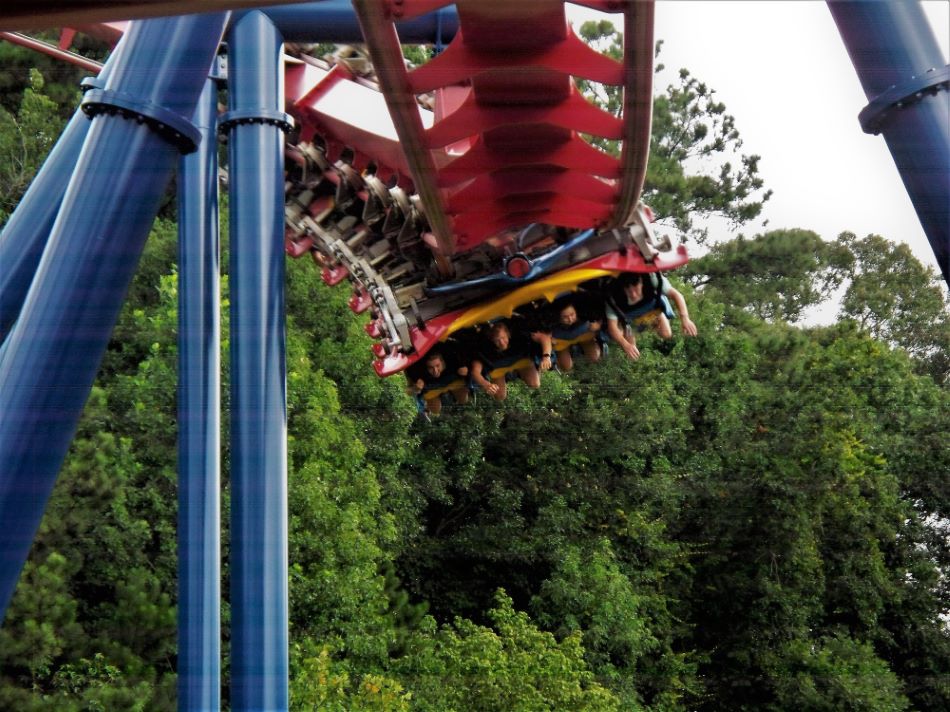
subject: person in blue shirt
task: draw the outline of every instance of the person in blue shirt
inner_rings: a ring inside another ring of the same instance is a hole
[[[679,317],[683,334],[687,336],[695,336],[699,333],[696,326],[690,318],[685,299],[679,291],[672,287],[665,277],[658,273],[624,273],[607,292],[604,308],[607,332],[630,359],[638,359],[640,355],[636,339],[636,333],[651,329],[663,339],[672,339],[672,329],[670,322],[673,312],[670,302],[674,304]]]

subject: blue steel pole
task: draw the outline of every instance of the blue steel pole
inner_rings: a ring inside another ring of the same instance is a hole
[[[88,131],[90,122],[81,109],[77,109],[0,234],[0,327],[0,343],[4,340],[19,312],[34,276]],[[84,89],[103,87],[116,58],[120,53],[124,36],[97,77],[84,80],[82,84]]]
[[[198,151],[180,158],[178,192],[179,231],[178,340],[179,347],[178,404],[179,507],[178,518],[179,595],[178,610],[178,709],[182,712],[207,712],[220,709],[220,308],[217,135],[217,87],[214,79],[207,79],[193,120],[202,135]]]
[[[0,613],[5,613],[111,333],[129,283],[181,147],[195,131],[186,117],[192,116],[227,18],[226,13],[132,23],[128,38],[104,90],[93,89],[85,94],[84,109],[94,118],[35,277],[15,325],[8,336],[0,366]]]
[[[297,41],[306,42],[319,41],[343,43],[362,43],[364,39],[352,5],[351,0],[323,0],[319,2],[299,3],[264,7],[260,9],[274,24],[285,41]],[[400,40],[404,43],[415,44],[445,44],[453,38],[458,28],[458,14],[454,7],[445,7],[398,24]],[[242,11],[234,11],[235,22],[243,15]],[[398,13],[399,2],[393,5]]]
[[[950,284],[950,90],[950,70],[920,4],[911,2],[850,1],[829,1],[828,5],[869,102],[859,117],[865,132],[883,135],[933,250],[945,280]]]
[[[229,141],[231,418],[231,529],[230,533],[231,677],[231,703],[233,711],[285,710],[288,705],[288,608],[286,379],[285,374],[283,133],[291,120],[283,112],[282,38],[272,24],[260,11],[243,15],[228,34],[229,112],[220,119]]]
[[[79,155],[89,127],[89,120],[77,109],[46,161],[6,224],[0,236],[0,341],[1,343],[16,319],[32,281],[57,214],[68,182]]]

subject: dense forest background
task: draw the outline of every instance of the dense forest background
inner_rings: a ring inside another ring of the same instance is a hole
[[[744,155],[735,122],[709,88],[685,70],[657,99],[646,201],[706,251],[672,279],[687,296],[700,338],[663,344],[645,338],[642,359],[632,363],[614,348],[600,364],[579,363],[572,374],[547,373],[537,393],[514,384],[505,404],[484,397],[429,422],[419,419],[402,379],[373,376],[369,338],[346,306],[347,293],[326,288],[307,261],[287,265],[290,486],[291,691],[294,710],[479,710],[950,710],[950,393],[950,314],[944,289],[894,236],[823,236],[789,228],[726,240],[702,232],[702,217],[720,213],[740,226],[756,216],[768,194],[757,175],[757,157]],[[176,658],[176,226],[171,202],[158,219],[0,635],[0,710],[174,710]],[[1,43],[0,61],[7,71],[0,101],[0,220],[5,221],[77,102],[78,74]],[[802,327],[805,311],[834,297],[840,314],[833,325]],[[693,156],[709,159],[713,170],[690,172]],[[590,27],[590,41],[615,42],[603,28]],[[227,522],[227,467],[222,521]]]

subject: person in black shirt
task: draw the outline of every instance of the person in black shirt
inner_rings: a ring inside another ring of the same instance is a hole
[[[464,379],[468,374],[468,367],[460,366],[449,351],[432,350],[428,353],[423,361],[423,367],[408,375],[414,392],[423,402],[427,411],[434,415],[438,415],[442,408],[441,395],[449,391],[460,405],[466,403],[469,397],[469,391]]]
[[[508,371],[515,370],[524,382],[531,388],[538,388],[540,384],[540,374],[534,360],[541,348],[545,351],[540,355],[541,369],[546,370],[550,369],[553,356],[549,346],[550,340],[545,341],[543,335],[538,334],[530,336],[520,330],[512,328],[508,323],[501,321],[490,326],[487,331],[478,351],[472,361],[471,368],[472,380],[481,387],[494,399],[500,401],[507,397],[506,376]]]
[[[547,310],[547,317],[544,329],[551,340],[552,348],[557,354],[557,362],[560,369],[565,372],[571,370],[574,364],[572,351],[576,344],[590,361],[597,362],[601,356],[601,348],[597,337],[601,327],[601,321],[591,318],[591,310],[582,295],[570,295],[554,301]]]

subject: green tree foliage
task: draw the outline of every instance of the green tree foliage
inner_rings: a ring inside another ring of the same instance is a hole
[[[290,681],[290,708],[297,710],[320,710],[324,712],[410,712],[412,694],[405,691],[401,684],[392,678],[371,674],[364,674],[358,681],[354,681],[346,664],[333,658],[326,647],[316,650],[309,650],[299,644],[291,649],[292,667]]]
[[[0,108],[12,113],[16,112],[18,106],[27,90],[35,87],[35,75],[39,74],[45,87],[45,93],[53,103],[52,110],[46,117],[49,122],[61,122],[73,114],[78,102],[78,92],[81,80],[91,73],[87,70],[4,40],[0,40],[0,65],[5,69],[0,76]],[[80,33],[74,39],[73,50],[88,58],[103,62],[108,50],[100,42]],[[54,45],[58,44],[58,34],[54,30],[35,33],[30,33],[32,37]]]
[[[55,104],[43,91],[45,82],[38,70],[30,72],[30,83],[23,92],[21,100],[15,110],[10,111],[0,106],[0,223],[4,223],[17,204],[63,128],[65,121],[55,116]]]
[[[832,637],[809,643],[796,642],[789,645],[783,656],[783,670],[777,671],[777,702],[775,709],[804,709],[834,712],[841,710],[875,710],[881,712],[898,712],[909,708],[909,701],[901,692],[900,680],[875,654],[870,645],[856,642],[848,637]]]
[[[747,310],[761,319],[799,322],[807,309],[825,302],[843,282],[854,261],[851,251],[839,244],[825,242],[816,233],[806,230],[792,229],[772,231],[747,239],[740,235],[737,239],[713,245],[708,253],[690,262],[684,273],[696,287],[704,290],[704,295],[724,304]]]
[[[670,458],[688,453],[683,433],[688,430],[688,413],[672,379],[641,377],[618,359],[576,373],[574,383],[550,373],[538,395],[514,388],[503,412],[488,403],[481,419],[478,411],[428,427],[420,456],[409,472],[431,497],[425,516],[428,536],[401,563],[407,573],[407,585],[439,614],[460,613],[475,616],[488,605],[486,588],[505,584],[516,603],[533,608],[539,620],[560,635],[581,633],[588,660],[599,681],[619,692],[624,707],[672,704],[690,689],[695,667],[678,644],[682,631],[674,621],[676,603],[662,593],[687,562],[687,550],[670,538],[667,523],[679,505]],[[626,437],[630,422],[642,422],[641,437]],[[672,366],[677,361],[663,359],[656,364]],[[656,355],[644,355],[644,363],[652,362]],[[448,442],[466,444],[449,450]]]
[[[296,635],[317,639],[362,665],[381,666],[386,662],[395,627],[387,614],[386,581],[380,568],[389,558],[386,549],[391,546],[396,533],[393,518],[381,504],[381,489],[375,471],[366,461],[354,422],[341,415],[334,386],[322,373],[311,369],[307,353],[292,338],[288,344],[288,391],[293,394],[288,405],[292,425],[290,456],[292,460],[290,498],[291,621]]]
[[[950,371],[950,302],[940,278],[916,259],[905,244],[895,243],[873,234],[859,240],[853,233],[843,233],[832,243],[807,230],[789,229],[766,232],[749,239],[742,237],[713,245],[707,254],[692,260],[684,271],[684,277],[706,297],[730,306],[730,320],[742,319],[734,310],[744,310],[763,320],[799,322],[809,309],[829,303],[836,294],[840,294],[839,319],[851,319],[875,338],[903,349],[912,357],[919,372],[931,375],[939,383],[945,383]]]
[[[174,709],[175,601],[177,584],[175,463],[176,291],[174,274],[167,274],[150,286],[150,299],[126,304],[116,333],[126,337],[111,345],[105,368],[92,393],[52,497],[31,554],[31,563],[61,556],[68,564],[63,581],[64,606],[72,602],[80,635],[61,647],[40,671],[30,670],[33,690],[67,705],[84,701],[77,709]],[[174,227],[160,223],[147,250],[151,252],[175,235]],[[24,680],[22,663],[15,659],[3,667],[7,679]],[[35,594],[21,582],[13,602],[33,600]],[[6,625],[16,625],[17,617],[10,613]]]
[[[947,395],[930,380],[916,377],[906,356],[847,327],[803,332],[780,324],[717,328],[723,309],[708,300],[694,300],[702,339],[677,343],[667,356],[648,348],[634,367],[619,358],[575,371],[570,380],[547,374],[540,394],[514,390],[506,408],[488,404],[426,427],[423,452],[409,472],[428,495],[427,538],[400,562],[410,588],[439,614],[461,611],[473,617],[486,608],[486,588],[502,584],[556,634],[581,632],[586,658],[599,681],[620,696],[624,708],[793,709],[799,685],[828,710],[853,697],[857,709],[935,708],[946,704],[947,633],[938,617],[949,605],[939,567],[946,567],[946,539],[932,513],[945,500],[922,460],[945,481],[948,444],[931,436],[922,454],[918,434],[947,430]],[[909,639],[926,639],[933,654]]]
[[[848,276],[850,280],[842,300],[839,317],[853,319],[874,337],[903,348],[921,364],[923,371],[931,374],[939,382],[944,383],[950,374],[950,302],[943,284],[932,268],[926,267],[915,258],[906,244],[897,244],[875,234],[860,239],[851,233],[842,233],[836,241],[855,256]]]
[[[490,628],[458,617],[452,623],[439,626],[433,618],[426,616],[408,639],[405,653],[392,663],[390,674],[400,679],[366,673],[356,684],[344,664],[334,662],[325,647],[306,656],[299,648],[294,658],[300,660],[298,674],[294,675],[291,688],[294,708],[349,712],[353,710],[399,712],[411,710],[447,712],[509,710],[583,710],[588,712],[619,710],[617,698],[595,681],[584,660],[579,635],[571,635],[558,642],[552,634],[539,630],[526,614],[515,610],[510,599],[500,590],[489,613]]]
[[[408,433],[414,417],[414,410],[400,378],[380,379],[373,373],[371,343],[365,332],[362,320],[354,318],[347,305],[346,290],[328,290],[317,277],[311,263],[302,260],[288,263],[286,299],[293,326],[301,331],[305,349],[311,362],[334,382],[340,410],[355,423],[355,433],[365,449],[365,457],[379,479],[383,491],[384,507],[390,512],[414,511],[418,507],[417,498],[397,474],[403,462],[415,456],[416,438]],[[400,536],[392,545],[399,547],[406,537]],[[407,520],[397,517],[396,526],[400,527]]]
[[[167,676],[174,651],[175,618],[169,589],[175,586],[174,571],[152,566],[148,556],[155,545],[152,512],[135,511],[129,500],[137,493],[133,483],[140,472],[131,440],[116,436],[105,389],[94,389],[35,542],[0,635],[9,637],[9,644],[0,645],[3,673],[0,688],[0,707],[11,709],[49,709],[39,701],[61,700],[63,709],[112,709],[126,706],[122,701],[157,701],[150,709],[172,709],[174,705],[157,704],[169,691]]]
[[[551,634],[538,629],[526,614],[515,610],[511,600],[500,590],[488,615],[491,628],[459,618],[437,629],[432,618],[426,619],[420,633],[409,647],[407,655],[395,664],[394,670],[408,681],[416,695],[414,708],[423,712],[487,712],[497,710],[576,710],[586,712],[604,712],[621,709],[615,696],[595,681],[583,658],[583,649],[578,635],[567,636],[559,642]]]
[[[707,239],[708,230],[697,225],[697,217],[724,216],[736,227],[758,217],[772,190],[763,190],[764,182],[758,172],[759,156],[740,153],[742,142],[733,116],[726,114],[726,106],[715,98],[715,91],[693,76],[685,69],[680,69],[678,85],[670,85],[654,99],[653,128],[647,177],[643,199],[663,220],[671,220],[675,227],[701,244]]]
[[[720,327],[724,307],[691,295],[702,339],[677,342],[664,354],[648,336],[636,365],[615,354],[597,366],[581,363],[570,378],[549,373],[537,394],[514,386],[507,404],[481,401],[429,424],[412,423],[395,409],[412,411],[396,381],[367,381],[367,387],[395,389],[389,406],[374,391],[340,391],[314,363],[319,352],[329,367],[342,369],[369,345],[356,329],[318,342],[297,323],[311,313],[291,313],[289,334],[292,688],[296,706],[328,710],[485,709],[793,709],[803,700],[820,710],[854,699],[854,709],[936,709],[946,704],[950,641],[939,617],[949,607],[941,569],[950,559],[934,513],[946,512],[948,397],[931,379],[916,377],[906,356],[846,325],[806,333],[780,324]],[[100,377],[3,630],[1,704],[16,709],[93,709],[174,707],[174,274],[167,275],[126,309],[109,361],[118,371]],[[373,459],[365,442],[369,418],[413,428],[402,437],[416,449]],[[173,232],[160,224],[147,250],[161,254]],[[373,397],[376,405],[366,412],[343,404]],[[386,465],[401,507],[387,501]],[[314,300],[334,300],[334,293],[316,286]],[[322,328],[348,321],[338,312]],[[504,584],[511,599],[491,593]],[[425,601],[436,618],[422,616]]]

